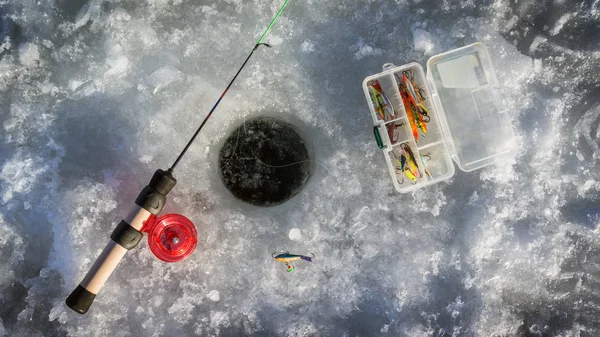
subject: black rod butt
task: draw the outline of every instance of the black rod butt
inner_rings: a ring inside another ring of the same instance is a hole
[[[77,313],[81,314],[85,314],[89,309],[95,299],[96,295],[90,292],[82,286],[78,285],[76,289],[67,297],[66,302],[67,306]]]

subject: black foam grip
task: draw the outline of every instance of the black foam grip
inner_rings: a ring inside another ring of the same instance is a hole
[[[138,245],[144,235],[126,222],[127,221],[122,220],[113,231],[111,235],[112,240],[126,249],[130,250]]]
[[[148,185],[161,194],[166,196],[172,189],[176,185],[177,181],[171,174],[165,171],[158,169],[154,174],[149,184]]]
[[[177,181],[169,172],[159,169],[154,174],[150,182],[137,197],[135,203],[152,214],[157,215],[161,212],[165,205],[166,201],[166,196],[172,189],[176,185]]]
[[[67,306],[76,312],[80,314],[85,314],[89,309],[95,299],[96,295],[90,292],[82,286],[78,285],[76,289],[68,296],[65,302]]]
[[[150,186],[146,186],[135,200],[136,204],[154,215],[158,215],[164,207],[166,202],[166,196],[159,193]]]

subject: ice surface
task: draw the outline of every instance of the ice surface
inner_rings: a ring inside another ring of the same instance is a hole
[[[600,65],[600,12],[598,1],[470,0],[420,1],[291,1],[266,41],[274,47],[259,49],[174,174],[179,182],[171,194],[165,211],[183,213],[197,225],[199,240],[196,252],[183,263],[166,264],[153,257],[145,240],[125,257],[86,316],[79,316],[64,306],[64,299],[84,275],[155,169],[166,168],[210,109],[282,1],[95,0],[0,1],[0,313],[0,336],[374,336],[600,336],[600,89],[598,81]],[[425,62],[431,53],[446,51],[479,40],[491,50],[507,112],[513,120],[520,147],[515,160],[467,174],[459,171],[451,181],[399,196],[390,185],[384,159],[372,138],[371,119],[360,87],[365,76],[379,72],[383,63]],[[265,114],[275,114],[293,123],[308,137],[317,165],[312,179],[298,196],[275,208],[252,208],[231,198],[218,178],[217,161],[221,143],[242,120]],[[298,261],[292,274],[270,256],[275,250],[317,255],[313,263]]]
[[[378,56],[382,55],[382,49],[378,48],[374,48],[363,41],[365,40],[361,38],[356,44],[351,46],[350,50],[354,52],[354,57],[356,60],[360,60],[368,56]]]
[[[39,62],[40,54],[38,48],[35,44],[27,43],[23,43],[19,48],[19,59],[21,64],[26,67],[34,67]]]
[[[436,50],[436,45],[437,45],[434,41],[432,34],[422,29],[418,28],[413,30],[414,49],[418,51],[422,51],[426,55],[431,55],[435,54]]]
[[[569,13],[562,15],[556,22],[554,26],[550,31],[550,35],[554,36],[560,33],[566,23],[571,19],[572,15]]]
[[[301,241],[302,239],[302,235],[300,229],[296,228],[292,228],[289,232],[288,236],[290,240],[295,241]]]
[[[212,301],[214,302],[218,302],[220,298],[220,295],[218,291],[215,290],[211,290],[213,291],[210,291],[207,297]]]

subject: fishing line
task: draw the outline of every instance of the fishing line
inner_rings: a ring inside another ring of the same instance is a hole
[[[272,168],[283,168],[300,164],[311,162],[318,164],[324,168],[328,173],[330,173],[329,169],[325,165],[318,161],[312,160],[306,160],[284,165],[275,166],[265,163],[256,156],[252,150],[251,148],[250,150],[255,158],[248,158],[248,160],[252,160],[254,159],[256,160],[263,165]],[[243,158],[241,159],[245,159],[247,158]]]
[[[331,172],[326,165],[318,161],[314,160],[305,160],[283,165],[271,165],[264,162],[255,154],[251,147],[249,149],[252,154],[255,158],[238,158],[244,160],[255,160],[264,166],[271,168],[283,168],[301,164],[306,163],[315,163],[321,166],[329,173]],[[237,133],[236,139],[236,143],[233,150],[231,155],[228,160],[223,167],[227,167],[230,162],[235,156],[238,147],[241,128],[238,128]],[[247,135],[246,123],[247,121],[245,115],[244,118],[244,124],[243,122],[244,131]]]
[[[172,173],[184,155],[185,155],[189,148],[214,112],[235,81],[250,59],[256,50],[261,46],[272,47],[268,44],[262,42],[265,37],[281,14],[287,4],[289,0],[285,0],[285,1],[278,11],[275,16],[271,21],[267,28],[259,39],[254,47],[242,65],[232,79],[215,104],[184,148],[182,151],[168,170],[168,173]]]
[[[275,166],[265,163],[260,159],[258,157],[253,151],[251,147],[250,150],[253,155],[258,162],[265,166],[273,168],[282,168],[296,165],[309,162],[313,162],[322,166],[329,174],[329,169],[323,164],[318,161],[312,160],[306,160],[293,163],[289,164]],[[246,120],[244,115],[244,130],[247,134],[246,125]]]

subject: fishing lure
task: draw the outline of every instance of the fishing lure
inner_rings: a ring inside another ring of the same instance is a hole
[[[392,152],[398,163],[398,167],[397,165],[396,168],[397,173],[404,175],[415,184],[416,184],[418,178],[422,177],[413,153],[409,146],[406,143],[401,145],[402,152],[399,158],[395,152]],[[398,182],[402,184],[404,182]]]
[[[420,109],[416,107],[411,103],[410,102],[411,108],[415,116],[415,123],[419,130],[420,129],[425,135],[427,132],[427,126],[425,121],[424,121],[422,113],[419,113]]]
[[[423,133],[427,134],[426,123],[430,121],[428,113],[421,101],[414,86],[412,81],[408,79],[407,75],[403,75],[402,81],[407,89],[409,95],[408,96],[411,106],[411,110],[415,113],[415,117],[416,123],[418,127]]]
[[[277,252],[272,253],[272,256],[276,261],[285,263],[288,272],[293,272],[294,268],[294,266],[290,263],[293,261],[303,260],[305,261],[312,262],[312,259],[316,256],[312,253],[311,252],[312,257],[302,255],[292,254],[291,254],[287,251],[285,252],[277,255],[276,256]]]
[[[392,152],[397,161],[399,165],[397,167],[396,165],[396,170],[397,174],[405,175],[405,176],[415,184],[417,179],[413,174],[407,167],[406,163],[407,163],[406,157],[402,154],[399,159],[395,152]],[[401,185],[404,181],[403,177],[402,181],[398,181]]]
[[[426,123],[429,123],[431,118],[430,118],[428,110],[425,107],[422,102],[421,102],[419,106],[420,108],[420,116],[422,120]]]
[[[402,79],[397,73],[395,76],[397,80],[398,86],[408,118],[411,123],[411,127],[415,140],[418,141],[420,129],[423,134],[427,133],[427,124],[430,120],[429,113],[422,102],[422,98],[426,95],[423,89],[417,89],[412,80],[412,72],[409,70],[402,72]]]
[[[402,80],[408,91],[408,92],[410,95],[411,102],[416,106],[418,105],[419,98],[417,96],[416,92],[412,83],[412,81],[410,81],[406,75],[403,75]]]
[[[404,122],[399,123],[401,124],[391,123],[386,126],[386,127],[390,141],[392,145],[396,144],[398,142],[401,135],[399,129],[400,129],[404,126]]]
[[[417,96],[421,102],[427,99],[426,97],[425,90],[417,86],[415,82],[414,81],[414,76],[412,72],[413,71],[409,69],[402,72],[402,74],[408,78],[411,81],[417,95]]]
[[[417,114],[413,110],[409,101],[408,94],[401,86],[403,85],[399,83],[399,89],[409,122],[413,136],[415,139],[415,141],[418,141],[419,135],[416,119]]]
[[[368,85],[369,93],[377,114],[381,117],[382,120],[390,120],[396,113],[391,103],[387,97],[384,93],[378,80],[373,80]],[[391,117],[386,117],[386,114]]]
[[[403,73],[403,77],[402,79],[404,83],[407,88],[410,95],[411,102],[416,108],[416,110],[419,115],[419,117],[423,122],[428,123],[430,119],[428,111],[423,104],[422,100],[423,101],[425,97],[425,93],[423,89],[417,89],[416,85],[415,85],[413,80]]]
[[[417,178],[421,178],[422,176],[419,170],[417,162],[415,157],[410,147],[407,143],[405,143],[401,145],[403,152],[403,153],[406,158],[407,162],[408,165],[406,166],[409,171]]]
[[[431,178],[432,178],[432,176],[430,172],[427,167],[427,165],[425,161],[425,158],[429,158],[426,160],[429,161],[431,160],[431,156],[427,154],[428,155],[420,155],[422,166],[426,174]]]

